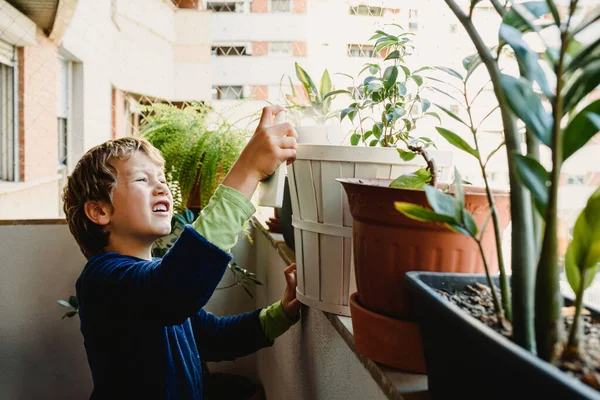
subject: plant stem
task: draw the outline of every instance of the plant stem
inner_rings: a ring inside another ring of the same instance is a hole
[[[506,13],[506,10],[504,6],[502,6],[498,0],[490,0],[490,1],[492,5],[500,16],[501,17],[503,18]]]
[[[408,149],[413,152],[420,154],[423,158],[427,164],[427,169],[429,169],[431,176],[429,183],[430,185],[435,187],[437,183],[437,173],[435,161],[428,153],[423,146],[413,146],[407,145]]]
[[[454,0],[444,0],[466,30],[475,46],[488,72],[493,83],[494,91],[500,107],[504,129],[507,155],[509,162],[509,174],[511,190],[512,244],[512,294],[513,340],[528,351],[535,352],[534,309],[533,295],[535,279],[535,260],[533,250],[531,246],[532,240],[531,201],[529,192],[521,185],[516,172],[514,158],[520,151],[515,118],[511,111],[501,84],[499,67],[480,36],[471,21]]]
[[[473,135],[474,141],[478,156],[477,158],[484,181],[488,203],[489,203],[494,229],[495,241],[500,279],[500,283],[502,298],[502,303],[505,315],[508,320],[512,320],[511,296],[508,278],[505,268],[502,250],[502,244],[499,219],[495,202],[490,186],[486,171],[486,167],[483,162],[481,155],[477,132],[472,118],[471,105],[468,98],[466,82],[463,82],[463,92],[469,120],[470,128]],[[486,266],[486,274],[488,274]]]
[[[580,354],[581,321],[581,316],[583,296],[586,288],[585,283],[588,270],[589,269],[585,268],[581,270],[580,285],[576,294],[575,309],[575,313],[572,325],[570,331],[566,350],[568,355],[571,357],[579,356]]]
[[[558,63],[555,67],[555,73],[557,78],[556,95],[552,102],[553,125],[552,130],[552,169],[548,203],[546,210],[546,223],[540,258],[537,271],[535,299],[535,312],[536,338],[538,346],[538,355],[543,359],[553,363],[558,355],[558,347],[562,332],[561,310],[563,302],[562,295],[560,291],[560,279],[558,267],[558,239],[557,235],[558,221],[557,215],[558,209],[558,189],[562,159],[562,147],[561,120],[563,116],[563,100],[562,91],[564,83],[562,75],[565,55],[568,44],[568,29],[572,14],[570,13],[565,28],[561,32],[561,45]],[[571,10],[576,2],[571,1]]]
[[[484,265],[486,276],[491,292],[493,300],[495,310],[498,321],[499,326],[504,327],[505,319],[503,309],[498,298],[495,287],[489,272],[489,268],[485,254],[480,240],[473,238],[477,243]]]

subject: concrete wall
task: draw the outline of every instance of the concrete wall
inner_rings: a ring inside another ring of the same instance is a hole
[[[371,376],[322,312],[305,307],[301,321],[279,338],[271,348],[264,349],[257,353],[257,368],[259,377],[265,389],[268,399],[278,400],[282,399],[309,400],[325,399],[330,400],[377,400],[386,398]],[[258,277],[266,286],[257,288],[257,305],[262,308],[280,299],[286,286],[283,271],[286,265],[268,239],[260,232],[255,232],[256,255],[250,268],[256,267]]]
[[[65,224],[47,224],[43,225],[0,225],[0,300],[0,396],[4,399],[87,399],[91,392],[92,384],[79,327],[79,318],[60,320],[66,309],[57,304],[57,299],[68,299],[69,295],[74,294],[74,283],[86,262]]]
[[[55,175],[41,179],[23,183],[5,182],[0,182],[0,220],[31,219],[58,218],[62,204],[59,200],[60,175]],[[1,234],[0,236],[0,244],[3,240]]]

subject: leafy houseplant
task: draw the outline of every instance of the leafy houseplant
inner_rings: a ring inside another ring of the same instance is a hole
[[[155,104],[142,108],[145,115],[145,123],[141,131],[142,135],[160,150],[165,160],[165,171],[174,200],[174,211],[181,212],[187,207],[197,212],[205,206],[216,189],[239,156],[249,133],[236,127],[201,103],[194,103],[181,109],[172,105],[162,104]]]
[[[441,120],[437,113],[429,111],[432,102],[421,96],[428,87],[424,78],[420,73],[430,68],[424,67],[412,71],[405,63],[414,48],[411,38],[412,32],[406,32],[398,25],[393,25],[401,30],[399,34],[392,34],[379,30],[368,40],[374,42],[376,53],[383,54],[376,63],[367,63],[358,75],[358,83],[352,76],[354,89],[351,93],[352,103],[340,113],[341,120],[347,117],[353,122],[354,128],[350,143],[355,146],[361,144],[370,146],[397,147],[402,160],[410,161],[418,155],[424,159],[428,169],[421,169],[415,173],[400,177],[392,183],[392,187],[421,188],[427,183],[435,185],[437,181],[437,172],[434,160],[426,149],[435,146],[429,137],[414,137],[410,134],[417,128],[418,121],[428,116]],[[398,143],[406,149],[399,148]]]
[[[493,52],[487,48],[473,24],[473,10],[479,1],[472,1],[467,15],[454,0],[445,0],[466,30],[477,49],[478,56],[489,73],[502,116],[510,176],[512,222],[512,340],[528,352],[565,369],[570,367],[564,361],[581,363],[586,358],[580,348],[580,320],[583,292],[591,283],[600,259],[598,248],[600,241],[598,190],[591,198],[576,224],[576,234],[567,252],[566,268],[569,281],[576,294],[576,311],[568,341],[564,342],[562,314],[563,299],[559,287],[557,216],[559,176],[562,163],[588,142],[600,130],[600,99],[585,105],[585,97],[600,83],[600,38],[586,44],[578,43],[575,37],[579,33],[597,24],[600,14],[596,9],[575,26],[573,16],[577,10],[578,0],[571,0],[562,20],[554,0],[505,5],[495,0],[490,2],[502,18],[499,34],[500,46]],[[549,389],[579,397],[590,396],[590,392],[575,380],[570,380],[520,349],[515,349],[502,341],[486,339],[492,346],[475,348],[476,352],[495,351],[499,363],[518,360],[519,364],[494,369],[494,380],[516,382],[529,379],[534,375],[543,376]],[[502,73],[498,65],[501,49],[509,45],[518,63],[520,78]],[[441,284],[444,277],[410,276],[412,288],[421,295],[430,290],[424,282]],[[539,146],[546,146],[552,154],[552,169],[548,172],[539,162]],[[524,34],[531,33],[541,39],[544,45],[540,55],[530,48]],[[438,372],[430,376],[430,382],[441,392],[450,388]],[[522,153],[521,138],[516,127],[517,118],[526,126],[526,154]],[[426,295],[421,300],[429,309],[436,300]],[[433,221],[448,213],[434,207]],[[546,63],[555,79],[549,79],[540,63]],[[459,314],[446,305],[440,305],[448,316]],[[549,35],[554,35],[559,45],[558,49],[549,44]],[[482,330],[470,339],[481,342],[477,337],[492,334]],[[439,349],[431,339],[429,347]],[[506,396],[509,387],[499,390]],[[425,325],[434,327],[429,319]],[[557,83],[551,88],[550,81]],[[541,218],[544,224],[536,223]],[[547,103],[549,111],[542,104]]]
[[[362,176],[358,179],[339,179],[347,194],[353,221],[353,246],[357,292],[351,299],[351,309],[357,350],[373,360],[402,369],[423,372],[424,364],[414,306],[402,284],[405,273],[412,270],[430,271],[483,272],[488,266],[478,259],[478,246],[456,232],[449,232],[442,227],[414,221],[397,213],[393,202],[400,201],[418,206],[427,205],[426,192],[422,190],[427,184],[438,187],[438,170],[436,163],[444,153],[430,151],[435,146],[429,137],[417,137],[414,133],[422,118],[431,117],[441,120],[438,114],[429,110],[432,103],[423,97],[423,93],[428,87],[420,73],[431,69],[427,67],[412,71],[403,64],[413,48],[407,33],[392,35],[379,30],[372,38],[375,42],[375,51],[385,51],[384,63],[367,64],[359,76],[368,70],[369,74],[353,93],[354,102],[342,112],[341,118],[349,117],[354,123],[355,129],[352,139],[354,145],[365,144],[369,148],[383,147],[391,150],[405,162],[421,157],[428,166],[413,172],[402,174],[394,180],[378,178],[376,169],[371,176]],[[467,192],[465,204],[479,224],[483,224],[489,213],[486,195],[471,187]],[[501,227],[501,232],[508,222],[508,195],[499,195],[501,212],[497,222]],[[489,235],[479,244],[489,252],[495,251],[494,238]],[[494,262],[489,267],[495,270],[498,265]],[[393,346],[386,340],[394,337]]]

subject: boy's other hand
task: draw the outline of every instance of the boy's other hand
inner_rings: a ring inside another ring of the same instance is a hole
[[[250,199],[255,190],[258,183],[273,174],[281,163],[285,161],[291,163],[296,158],[296,144],[297,134],[292,125],[288,122],[273,124],[275,116],[285,110],[281,105],[263,107],[262,115],[258,127],[223,183],[237,190]]]
[[[286,287],[285,291],[281,300],[282,307],[287,317],[292,320],[298,320],[300,310],[302,305],[296,297],[296,283],[297,279],[296,268],[296,263],[290,265],[284,269],[284,274],[286,281]]]

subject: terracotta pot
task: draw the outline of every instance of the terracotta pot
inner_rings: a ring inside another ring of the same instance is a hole
[[[423,373],[425,364],[420,337],[412,302],[403,284],[403,278],[408,271],[433,271],[479,273],[484,271],[477,244],[470,238],[451,231],[442,224],[425,223],[409,219],[395,209],[394,201],[402,201],[428,207],[425,191],[389,188],[390,180],[337,179],[342,183],[347,194],[353,221],[353,248],[357,293],[352,298],[351,307],[355,346],[360,353],[380,363],[413,372]],[[489,215],[489,208],[485,192],[482,188],[465,187],[465,203],[480,228]],[[484,250],[492,272],[498,271],[492,222],[488,223],[483,239]],[[508,224],[510,215],[508,193],[500,193],[495,196],[502,232]]]
[[[412,306],[402,282],[406,272],[415,270],[441,272],[484,273],[484,267],[476,243],[469,237],[451,231],[442,224],[426,223],[409,219],[395,209],[394,201],[408,202],[429,208],[424,191],[389,188],[390,180],[339,179],[346,191],[353,220],[353,234],[355,269],[358,293],[361,303],[371,311],[394,318],[413,318]],[[480,228],[489,216],[488,200],[483,189],[465,186],[465,203]],[[498,271],[493,225],[490,220],[483,238],[483,245],[491,272]],[[508,192],[495,194],[502,230],[506,228],[510,219]]]

